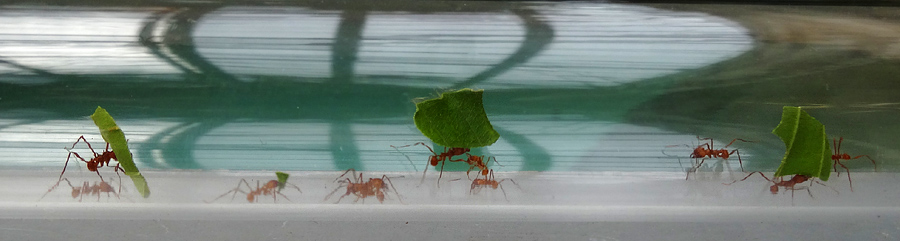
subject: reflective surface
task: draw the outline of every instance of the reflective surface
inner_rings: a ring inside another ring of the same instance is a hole
[[[896,8],[857,8],[715,5],[643,5],[583,3],[400,3],[404,4],[365,4],[333,5],[293,3],[278,6],[170,5],[134,7],[95,6],[91,7],[3,6],[0,10],[0,144],[0,166],[7,168],[61,168],[66,150],[81,134],[96,144],[102,141],[88,116],[98,104],[109,110],[125,131],[139,166],[145,169],[322,170],[422,171],[429,154],[425,148],[413,147],[396,150],[390,147],[427,141],[412,124],[413,98],[433,96],[445,89],[484,88],[486,111],[502,137],[496,144],[475,152],[497,157],[500,171],[685,171],[689,149],[667,145],[697,144],[696,136],[714,138],[720,147],[735,137],[757,142],[736,144],[747,170],[775,170],[784,151],[783,145],[770,131],[778,123],[782,105],[801,105],[826,125],[829,135],[846,138],[842,151],[875,158],[880,171],[897,171],[898,64],[900,53]],[[734,162],[709,163],[702,169],[712,171],[737,170]],[[848,161],[850,169],[872,171],[872,164],[864,161]],[[465,170],[464,166],[450,166],[448,170]]]

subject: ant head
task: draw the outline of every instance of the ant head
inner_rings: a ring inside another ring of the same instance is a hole
[[[843,159],[851,159],[850,155],[846,153],[844,153],[840,155],[840,158]]]
[[[71,194],[73,198],[74,198],[78,197],[81,193],[81,188],[76,187],[75,189],[74,187]]]
[[[771,186],[770,187],[770,192],[773,194],[777,194],[779,189],[777,185],[773,185]]]
[[[99,166],[100,162],[88,162],[87,165],[88,170],[94,172],[92,171],[97,171],[98,167],[98,164]]]
[[[499,182],[492,182],[491,185],[493,189],[497,189],[499,185]]]
[[[369,182],[374,186],[379,187],[384,187],[385,184],[383,179],[370,178]]]
[[[439,162],[439,160],[437,156],[431,156],[430,159],[430,165],[433,166],[437,166],[437,165]]]
[[[383,192],[377,192],[376,196],[379,201],[379,202],[383,203],[383,202],[385,198],[385,196]]]
[[[275,180],[271,180],[265,184],[264,187],[264,188],[268,189],[272,189],[278,186],[279,182]]]
[[[248,193],[250,194],[247,194],[247,201],[250,202],[254,202],[255,198],[255,197],[252,193]]]
[[[724,159],[728,159],[730,155],[731,154],[726,151],[722,152],[721,151],[719,156]]]
[[[487,176],[489,174],[489,170],[485,169],[484,168],[481,172],[481,173],[483,176]]]

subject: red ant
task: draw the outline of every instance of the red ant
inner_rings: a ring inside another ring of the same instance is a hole
[[[723,183],[726,185],[730,185],[737,182],[746,180],[755,173],[759,173],[762,177],[773,184],[769,189],[772,194],[777,194],[779,190],[779,186],[781,187],[785,187],[785,190],[792,190],[792,199],[794,190],[806,189],[810,196],[812,197],[812,195],[808,188],[809,187],[795,188],[796,185],[807,181],[813,179],[812,177],[804,175],[795,175],[788,180],[785,181],[783,177],[779,177],[780,181],[776,182],[766,177],[762,172],[756,171],[752,172],[742,179],[734,181],[730,183]],[[826,186],[826,185],[818,181],[812,180],[816,183],[821,185]]]
[[[81,135],[72,146],[73,147],[67,148],[69,154],[66,162],[62,171],[60,175],[60,180],[66,170],[67,165],[72,155],[75,155],[77,158],[86,163],[88,170],[95,172],[100,175],[98,168],[105,166],[109,166],[109,163],[113,160],[117,160],[115,152],[109,150],[109,143],[106,143],[106,148],[103,153],[98,153],[92,148],[91,144],[87,141],[83,135]],[[89,162],[78,154],[78,153],[71,151],[79,141],[82,141],[87,144],[87,145],[94,155]],[[125,171],[120,167],[118,163],[115,167],[116,173],[120,170]],[[101,178],[102,181],[102,175]]]
[[[84,181],[82,187],[77,187],[73,185],[67,178],[62,178],[44,194],[41,198],[42,199],[53,190],[58,187],[61,181],[66,181],[71,188],[72,186],[72,192],[71,194],[72,198],[80,197],[79,200],[80,203],[85,195],[90,195],[97,196],[97,200],[100,201],[100,193],[107,193],[108,197],[111,192],[115,197],[119,198],[118,194],[111,185],[104,181],[96,182],[92,186],[89,181]]]
[[[380,178],[369,178],[367,182],[363,182],[363,175],[361,172],[357,177],[355,169],[350,168],[334,181],[342,184],[325,197],[322,201],[327,200],[342,187],[346,187],[346,193],[339,198],[335,203],[339,203],[341,199],[352,194],[358,198],[353,202],[355,203],[361,199],[366,200],[364,199],[370,196],[376,196],[380,203],[383,203],[387,192],[393,191],[397,196],[399,202],[403,203],[400,196],[397,192],[389,178],[385,174]],[[351,172],[354,179],[351,182],[350,178],[345,178],[345,180],[337,181]],[[391,188],[387,188],[389,184]]]
[[[851,180],[849,168],[844,165],[840,160],[851,160],[860,158],[865,157],[870,160],[877,171],[877,165],[875,161],[867,155],[861,155],[853,157],[846,153],[841,153],[840,150],[843,139],[843,137],[840,137],[840,141],[833,139],[833,143],[834,153],[831,157],[834,163],[833,165],[834,171],[840,175],[840,172],[837,171],[837,166],[839,165],[846,170],[848,179],[850,186],[851,192],[853,191],[852,182],[852,178]]]
[[[739,150],[735,149],[730,151],[726,150],[730,145],[739,140],[745,142],[754,142],[741,139],[733,139],[731,142],[721,149],[714,149],[714,142],[712,138],[700,138],[697,136],[698,140],[709,140],[709,142],[701,144],[694,148],[694,149],[690,155],[690,158],[698,159],[703,158],[688,171],[688,175],[686,176],[686,180],[688,179],[691,172],[696,172],[696,170],[702,166],[706,159],[713,158],[722,158],[723,160],[727,160],[731,154],[737,154],[739,161],[740,166],[742,171],[744,171],[742,164],[742,160],[740,156]]]
[[[487,164],[484,160],[485,156],[476,156],[466,153],[468,157],[467,159],[449,160],[452,162],[464,162],[470,165],[470,167],[467,172],[467,177],[469,176],[470,172],[476,168],[480,168],[480,174],[486,176],[489,172]],[[497,162],[495,157],[489,157],[487,162],[490,162],[491,159],[500,166],[499,162]]]
[[[257,179],[257,186],[254,190],[245,179],[241,179],[236,188],[233,189],[219,196],[211,201],[206,202],[209,203],[213,202],[229,194],[233,194],[232,199],[233,200],[238,192],[239,193],[246,194],[246,198],[248,202],[258,202],[257,197],[263,195],[272,195],[273,199],[273,202],[277,202],[277,196],[279,195],[289,201],[291,200],[286,196],[280,192],[280,187],[282,183],[276,180],[271,180],[267,182],[262,187]],[[302,193],[299,187],[293,184],[285,182],[284,184],[288,185]],[[241,190],[241,184],[243,184],[251,191],[247,192]]]
[[[445,147],[443,152],[439,154],[433,151],[433,149],[423,142],[419,142],[410,145],[400,146],[399,147],[391,145],[395,149],[413,146],[419,145],[426,146],[433,155],[429,156],[429,164],[432,166],[436,166],[441,162],[441,169],[440,174],[438,180],[438,186],[440,180],[442,176],[444,165],[447,163],[444,161],[451,161],[450,159],[454,156],[466,154],[471,150],[468,148],[455,148],[457,147],[449,148]],[[426,165],[422,180],[424,181],[425,175],[428,169]],[[461,159],[456,161],[462,161]]]
[[[508,200],[505,190],[502,185],[502,182],[508,180],[517,186],[519,186],[514,180],[507,178],[497,181],[494,176],[493,170],[489,170],[488,174],[483,174],[484,178],[477,178],[472,182],[470,190],[470,194],[474,194],[480,192],[481,188],[489,187],[495,190],[499,187],[504,195],[504,198]],[[477,187],[478,191],[475,191]]]

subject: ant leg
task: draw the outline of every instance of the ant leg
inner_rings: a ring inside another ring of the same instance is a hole
[[[77,139],[75,143],[73,143],[72,147],[68,148],[68,150],[74,149],[75,145],[80,141],[83,141],[95,155],[99,155],[92,147],[90,143],[86,140],[86,138],[82,135]]]
[[[344,187],[348,186],[351,182],[348,177],[346,180],[346,182],[341,182],[343,183],[336,188],[323,199],[323,201],[327,200],[328,199],[341,188]],[[340,200],[339,198],[338,203]],[[349,195],[349,192],[348,193]]]
[[[356,169],[351,168],[347,170],[341,175],[332,182],[334,182],[338,181],[340,179],[350,172],[352,171],[353,173],[352,177],[356,175],[355,170]]]
[[[395,149],[395,150],[403,155],[404,155],[405,158],[408,159],[408,160],[412,167],[413,166],[415,172],[417,172],[418,171],[414,163],[409,156],[399,150],[398,147],[391,145],[391,147]]]
[[[705,140],[709,140],[709,142],[707,143],[702,144],[698,146],[706,145],[709,150],[713,150],[713,142],[714,142],[713,138],[701,138],[698,136],[697,135],[698,142],[701,141]]]
[[[839,140],[835,149],[835,154],[840,154],[840,151],[839,151],[841,147],[843,141],[843,137],[840,137],[840,140]]]
[[[441,168],[438,180],[437,181],[437,186],[439,189],[440,182],[441,177],[442,179],[442,174],[444,169],[444,165],[445,165],[447,161],[446,160],[441,162]]]
[[[739,140],[743,142],[755,142],[753,141],[749,141],[737,138],[735,139],[734,139],[728,144],[724,147],[722,148],[726,148],[733,144],[735,141]]]
[[[57,183],[56,183],[52,186],[48,190],[39,200],[39,201],[41,200],[47,195],[58,187],[60,183],[64,180],[68,183],[68,185],[73,187],[74,190],[74,186],[71,183],[67,178],[62,178],[60,179],[59,179]]]
[[[696,173],[698,169],[702,166],[707,158],[703,158],[696,166],[692,166],[692,168],[688,170],[685,181],[689,179],[689,174],[693,172],[694,173]]]
[[[274,191],[273,194],[273,199],[275,195],[276,194],[282,196],[283,198],[290,202],[292,202],[288,197],[281,193],[277,191]]]
[[[421,186],[424,182],[427,172],[427,171],[429,168],[429,163],[426,163],[426,165],[424,169],[422,178],[421,178],[419,186]]]
[[[340,203],[341,200],[345,197],[349,195],[351,193],[347,193],[343,195],[335,202],[335,204]],[[357,199],[358,201],[358,196]]]
[[[833,150],[834,154],[832,156],[833,161],[834,159],[833,170],[834,172],[838,172],[838,176],[840,174],[837,170],[837,166],[836,166],[838,158],[834,158],[838,156],[839,156],[839,145],[837,141],[837,139],[833,138]],[[844,139],[841,139],[841,143],[842,141]]]
[[[869,155],[861,155],[851,158],[851,160],[854,159],[859,159],[857,158],[865,157],[870,160],[873,164],[875,171],[877,171],[877,165],[874,159],[870,158]]]
[[[492,156],[488,159],[492,159],[493,159],[494,163],[495,163],[500,166],[502,167],[506,167],[505,166],[501,164],[497,161],[495,156]],[[488,162],[484,164],[486,164],[490,162],[490,160],[489,160],[488,161]]]
[[[232,201],[236,196],[237,192],[243,193],[246,194],[246,192],[244,192],[241,190],[240,189],[240,184],[246,180],[242,179],[238,184],[237,187],[221,195],[210,201],[203,201],[206,203],[210,203],[214,202],[223,197],[229,194],[235,193],[233,194]]]
[[[744,181],[754,174],[758,173],[765,179],[770,182],[774,182],[763,174],[762,172],[758,171],[754,171],[749,174],[742,179],[734,181],[730,183],[723,183],[723,185],[729,185],[733,184],[737,182]]]
[[[285,182],[287,183],[284,184],[289,185],[293,188],[297,190],[298,190],[298,192],[302,193],[301,188],[300,190],[299,186],[289,183]]]
[[[736,149],[734,150],[730,153],[728,154],[730,155],[736,153],[739,159],[739,163],[741,168],[741,171],[744,172],[744,169],[742,165],[742,159],[740,155],[739,150]],[[737,138],[736,140],[738,140]]]
[[[385,175],[383,175],[382,178],[383,180],[387,180],[388,183],[393,191],[397,196],[398,200],[401,204],[405,204],[402,200],[401,196],[397,191],[397,190],[394,186],[389,178]]]
[[[852,179],[850,175],[850,172],[848,168],[843,164],[839,161],[835,160],[836,163],[846,170],[850,187],[851,192],[853,192]]]
[[[814,180],[815,183],[823,186],[828,187],[832,190],[837,194],[841,194],[840,193],[838,190],[833,187],[827,185],[817,180]],[[811,187],[811,184],[810,185]]]

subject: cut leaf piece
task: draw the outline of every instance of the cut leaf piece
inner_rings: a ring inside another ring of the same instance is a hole
[[[146,181],[139,171],[134,162],[123,131],[117,125],[114,120],[105,109],[98,106],[94,113],[91,117],[95,124],[99,128],[102,138],[112,147],[113,151],[116,155],[116,159],[123,170],[132,180],[136,188],[141,194],[145,198],[149,197],[150,192],[149,187]]]
[[[799,107],[784,106],[780,124],[771,132],[779,137],[786,144],[786,152],[781,164],[775,174],[776,177],[788,175],[803,175],[811,177],[817,177],[823,181],[827,181],[831,173],[832,166],[830,145],[826,136],[824,125],[804,111]]]
[[[469,148],[476,148],[490,145],[497,141],[500,135],[493,128],[485,112],[482,100],[484,90],[474,90],[466,88],[457,91],[445,92],[438,98],[426,100],[416,104],[416,112],[414,116],[414,120],[417,127],[423,134],[437,144],[450,147]]]
[[[289,177],[289,174],[282,172],[276,172],[276,174],[278,182],[278,191],[280,191],[284,188]]]

